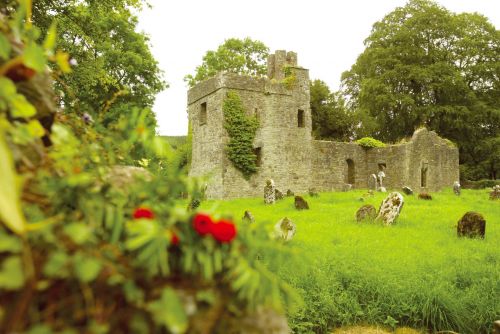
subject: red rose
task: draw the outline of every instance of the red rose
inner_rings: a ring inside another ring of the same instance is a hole
[[[180,241],[180,239],[176,233],[174,232],[173,231],[171,238],[170,242],[171,242],[172,245],[178,246]]]
[[[142,219],[140,218],[149,219],[154,219],[154,214],[152,210],[150,208],[146,207],[140,207],[136,209],[135,210],[133,214],[134,219]]]
[[[236,236],[237,233],[235,225],[230,221],[226,220],[220,220],[220,221],[212,225],[212,234],[214,238],[218,241],[222,243],[228,243],[232,241]]]
[[[199,235],[203,236],[211,233],[213,224],[213,222],[210,216],[205,214],[199,213],[194,217],[193,222],[193,226],[195,230]]]

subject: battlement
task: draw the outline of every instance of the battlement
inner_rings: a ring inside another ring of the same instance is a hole
[[[269,79],[283,80],[285,77],[285,73],[284,68],[288,66],[289,67],[297,67],[297,53],[290,51],[288,52],[284,50],[278,50],[273,54],[269,54],[267,62],[267,74]]]

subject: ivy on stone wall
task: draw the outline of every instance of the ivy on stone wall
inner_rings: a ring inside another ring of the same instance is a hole
[[[228,158],[237,169],[241,171],[244,177],[248,179],[251,175],[257,171],[256,158],[253,147],[253,143],[258,126],[258,122],[256,118],[247,116],[239,95],[234,91],[229,91],[223,105],[224,121],[224,126],[229,136],[229,141],[226,147],[226,153]]]

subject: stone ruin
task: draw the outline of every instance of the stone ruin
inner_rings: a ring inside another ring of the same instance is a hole
[[[404,186],[411,187],[416,193],[437,191],[452,184],[459,178],[458,149],[449,142],[441,138],[434,132],[423,129],[417,130],[409,140],[399,144],[367,149],[353,142],[349,143],[313,139],[310,102],[309,74],[307,69],[298,66],[296,52],[277,51],[268,57],[268,77],[253,77],[224,72],[196,85],[188,91],[188,108],[189,120],[192,127],[192,161],[189,175],[195,177],[208,177],[207,198],[222,199],[262,196],[262,187],[266,179],[273,179],[277,189],[293,189],[294,193],[306,193],[312,187],[318,192],[341,190],[349,183],[353,189],[366,188],[375,190],[400,189]],[[226,156],[225,148],[229,138],[225,129],[222,107],[228,91],[236,91],[241,99],[247,115],[258,119],[259,125],[253,145],[256,158],[257,172],[247,179],[235,168]]]

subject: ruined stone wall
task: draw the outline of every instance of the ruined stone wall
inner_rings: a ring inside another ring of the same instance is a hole
[[[416,191],[434,191],[451,186],[458,177],[458,149],[434,133],[423,129],[416,131],[411,140],[407,142],[382,148],[365,149],[354,143],[347,143],[313,140],[311,136],[312,127],[308,70],[297,67],[297,56],[294,52],[277,51],[275,55],[270,55],[268,63],[268,78],[256,78],[226,73],[222,73],[193,87],[188,93],[188,111],[193,137],[193,148],[190,175],[197,177],[208,177],[207,197],[212,198],[262,197],[265,179],[272,178],[277,188],[283,191],[290,189],[296,193],[305,193],[310,187],[322,191],[341,190],[346,183],[351,183],[356,188],[367,188],[370,174],[376,174],[383,164],[385,172],[384,186],[389,189],[399,189],[404,186],[410,186]],[[261,162],[257,172],[247,180],[226,157],[225,148],[229,139],[224,128],[223,103],[229,89],[239,94],[247,114],[257,117],[260,122],[253,148],[260,148]],[[285,83],[284,65],[294,79]],[[422,183],[422,168],[426,169],[424,187]],[[206,121],[203,120],[203,103],[206,107]]]
[[[348,167],[347,160],[351,159],[354,165],[354,188],[367,188],[370,174],[377,174],[383,164],[386,177],[384,181],[384,186],[389,189],[400,189],[404,186],[409,186],[417,192],[426,191],[436,191],[446,187],[451,187],[454,181],[458,180],[459,175],[458,164],[458,149],[449,142],[439,137],[435,132],[421,129],[416,131],[411,140],[405,143],[379,148],[364,149],[355,143],[345,143],[325,141],[313,141],[313,178],[312,183],[321,191],[341,190],[344,184],[348,183]],[[422,187],[422,168],[427,166],[426,184]]]

